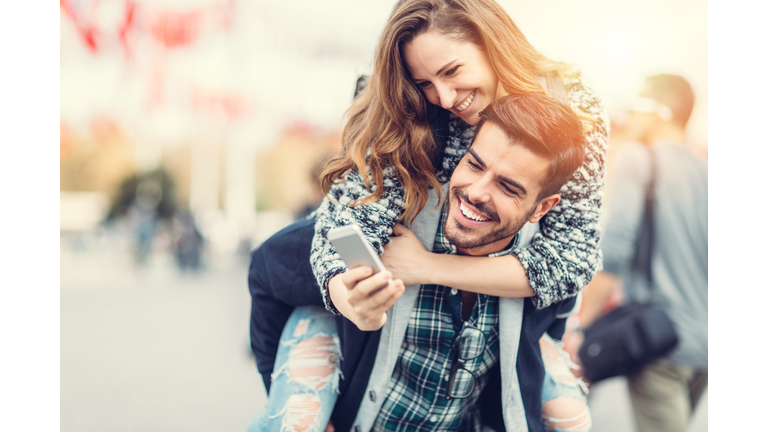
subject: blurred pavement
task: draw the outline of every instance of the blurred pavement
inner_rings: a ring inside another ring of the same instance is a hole
[[[247,288],[246,263],[233,257],[217,265],[213,264],[196,276],[179,274],[170,259],[155,256],[151,267],[134,272],[128,259],[121,260],[115,256],[87,253],[71,256],[62,249],[61,264],[61,432],[139,431],[143,432],[204,431],[244,431],[251,417],[263,407],[266,399],[262,381],[249,354],[248,331],[250,300]]]
[[[250,299],[247,288],[247,263],[240,257],[219,257],[209,261],[209,267],[197,275],[179,274],[169,257],[155,254],[148,268],[135,271],[128,257],[104,251],[74,253],[62,247],[61,257],[61,432],[173,432],[177,431],[244,432],[250,419],[265,405],[266,397],[261,379],[249,354],[248,330]],[[594,432],[634,431],[624,379],[608,380],[593,390],[590,404],[593,410]],[[707,432],[707,400],[706,392],[690,431]]]

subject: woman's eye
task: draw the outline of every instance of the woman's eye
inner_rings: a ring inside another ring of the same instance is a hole
[[[457,66],[451,69],[446,72],[446,76],[451,76],[455,74],[459,67],[460,66]]]
[[[428,81],[424,81],[420,83],[418,83],[418,86],[423,89],[429,88],[432,84],[432,83]]]

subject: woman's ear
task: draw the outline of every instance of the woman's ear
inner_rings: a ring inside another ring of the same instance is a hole
[[[541,200],[538,204],[535,211],[528,220],[531,223],[535,223],[537,222],[560,201],[561,198],[559,194],[555,194]]]

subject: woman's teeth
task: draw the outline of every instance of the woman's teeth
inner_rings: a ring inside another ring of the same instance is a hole
[[[463,202],[460,206],[460,209],[463,215],[468,218],[473,220],[480,221],[487,221],[491,219],[481,217],[468,208],[464,206]]]
[[[456,108],[457,110],[462,111],[468,108],[469,106],[472,102],[474,98],[476,91],[475,89],[460,105],[459,104]]]

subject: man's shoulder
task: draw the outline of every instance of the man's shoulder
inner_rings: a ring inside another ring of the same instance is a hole
[[[516,245],[511,252],[527,249],[536,234],[540,232],[540,226],[539,222],[534,223],[526,222],[523,226],[518,232],[519,237]]]

